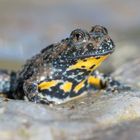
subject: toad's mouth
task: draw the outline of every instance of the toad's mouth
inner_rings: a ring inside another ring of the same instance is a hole
[[[83,58],[96,57],[94,58],[98,57],[108,55],[114,52],[114,50],[107,50],[109,51],[102,52],[98,51],[86,53],[83,55],[76,56],[76,58]]]
[[[73,57],[69,57],[69,59],[82,59],[91,57],[96,58],[103,56],[109,55],[114,52],[114,48],[112,49],[113,48],[109,49],[103,50],[98,49],[94,50],[89,52],[89,51],[81,54],[77,54],[77,55]]]

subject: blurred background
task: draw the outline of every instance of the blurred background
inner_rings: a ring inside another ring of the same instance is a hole
[[[92,26],[97,24],[105,26],[108,30],[114,41],[116,45],[116,50],[112,56],[107,60],[107,63],[104,63],[102,67],[105,71],[111,72],[117,68],[121,65],[138,57],[139,57],[140,47],[139,48],[140,42],[140,0],[69,0],[6,0],[0,0],[0,68],[7,68],[10,70],[15,70],[19,69],[24,62],[43,48],[48,45],[52,43],[57,42],[64,38],[68,37],[71,31],[76,28],[83,28],[87,30],[90,30]]]

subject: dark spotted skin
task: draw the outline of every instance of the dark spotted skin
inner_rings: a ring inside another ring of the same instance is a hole
[[[93,90],[107,87],[108,80],[105,80],[105,75],[96,72],[95,70],[114,50],[115,46],[112,40],[108,34],[108,32],[106,28],[102,26],[96,25],[89,32],[85,30],[79,29],[72,31],[69,37],[59,42],[60,43],[53,44],[43,49],[40,53],[36,55],[26,62],[22,70],[17,73],[12,73],[10,77],[7,72],[7,77],[9,78],[8,82],[7,87],[2,86],[2,82],[6,82],[2,77],[0,80],[0,91],[9,97],[17,99],[27,99],[34,102],[39,103],[44,103],[48,104],[53,103],[57,104],[65,102],[85,94],[91,84],[93,88]],[[5,73],[0,73],[3,77],[4,74]]]

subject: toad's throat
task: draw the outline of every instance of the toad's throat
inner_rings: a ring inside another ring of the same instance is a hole
[[[70,65],[67,69],[67,71],[78,69],[84,69],[88,71],[92,71],[96,69],[109,55],[108,53],[108,55],[104,55],[97,57],[98,56],[94,57],[94,56],[83,58],[78,59],[75,63],[76,64]]]

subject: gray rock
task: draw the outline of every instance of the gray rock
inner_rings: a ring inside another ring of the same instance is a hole
[[[135,120],[140,118],[140,93],[139,86],[134,86],[139,83],[140,76],[139,67],[140,59],[128,63],[123,66],[116,71],[113,75],[120,80],[133,86],[136,88],[128,91],[123,91],[119,93],[111,93],[103,91],[98,92],[94,93],[91,90],[86,96],[61,105],[53,106],[42,105],[24,101],[16,100],[5,100],[4,98],[0,98],[0,139],[3,140],[54,140],[54,139],[61,140],[94,140],[92,139],[101,140],[124,140],[139,139],[140,124],[140,120]]]
[[[119,80],[120,80],[124,82],[128,82],[127,83],[137,87],[139,88],[140,86],[140,58],[136,59],[132,61],[125,64],[116,70],[112,75],[118,79]]]

